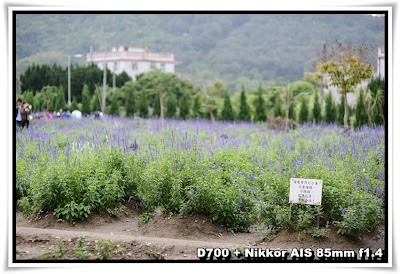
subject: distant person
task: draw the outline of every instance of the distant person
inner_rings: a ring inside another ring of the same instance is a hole
[[[66,110],[68,111],[64,112],[65,119],[66,118],[71,118],[71,114],[69,109]]]
[[[28,130],[29,126],[29,122],[32,118],[31,114],[32,110],[32,106],[27,103],[28,102],[23,102],[21,110],[21,120],[22,128],[27,127]]]
[[[50,112],[48,111],[50,110],[46,110],[45,120],[51,120],[52,118],[52,116]]]
[[[16,125],[21,128],[22,126],[21,110],[22,106],[22,99],[19,98],[17,101],[16,110]]]
[[[74,110],[71,115],[72,118],[76,120],[80,120],[82,117],[82,113],[78,110]]]

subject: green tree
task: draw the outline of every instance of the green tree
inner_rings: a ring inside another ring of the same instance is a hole
[[[335,123],[337,115],[336,114],[336,108],[335,104],[333,100],[332,94],[330,91],[325,99],[325,114],[324,121],[327,123]]]
[[[338,86],[342,95],[344,95],[344,119],[343,117],[345,131],[349,128],[348,121],[349,116],[348,112],[347,93],[354,92],[354,87],[361,83],[361,81],[372,77],[373,73],[373,67],[369,64],[364,63],[358,60],[364,57],[364,51],[362,47],[356,49],[350,44],[343,46],[339,41],[336,47],[330,52],[330,56],[333,56],[336,60],[331,60],[319,62],[317,64],[317,68],[321,73],[330,75],[330,86]],[[315,78],[322,79],[322,74],[317,74]],[[358,53],[359,56],[355,55]]]
[[[341,125],[344,125],[344,113],[345,109],[344,104],[344,97],[342,94],[340,103],[337,108],[337,123]],[[347,118],[347,123],[350,124],[350,114]]]
[[[146,118],[148,115],[149,110],[149,106],[148,102],[147,95],[146,91],[143,89],[141,93],[139,107],[139,116],[143,118]]]
[[[78,110],[78,105],[77,100],[75,96],[73,96],[73,99],[69,108],[71,112],[75,110]]]
[[[224,100],[223,107],[221,113],[221,120],[226,121],[232,121],[236,118],[235,117],[232,106],[229,93],[228,90],[225,90]]]
[[[257,122],[265,122],[267,119],[266,109],[266,105],[264,99],[262,95],[262,89],[261,84],[260,82],[259,87],[257,92],[257,96],[253,103],[253,104],[255,107],[255,112],[254,121]]]
[[[202,97],[200,92],[197,92],[193,99],[192,112],[192,117],[195,118],[201,118],[203,116],[202,109],[202,105],[201,101],[202,101],[201,97]]]
[[[296,118],[295,105],[296,104],[292,103],[289,108],[288,118],[290,119],[297,120]]]
[[[43,110],[44,101],[42,97],[42,92],[37,92],[34,97],[33,104],[32,106],[34,111],[39,111]]]
[[[159,93],[157,93],[155,97],[154,105],[153,109],[152,116],[159,117],[160,115],[161,110],[160,105],[160,100]]]
[[[167,97],[166,104],[166,112],[165,116],[168,118],[174,117],[176,113],[177,103],[176,97],[172,94],[171,94]]]
[[[301,105],[299,115],[299,123],[304,123],[308,122],[308,107],[307,100],[304,96],[301,101]]]
[[[283,117],[284,115],[284,111],[282,105],[281,99],[278,96],[275,100],[274,109],[274,117]]]
[[[321,111],[321,107],[319,101],[318,93],[316,92],[315,91],[314,99],[314,103],[312,112],[313,114],[313,120],[316,122],[314,123],[319,123],[322,119]]]
[[[384,111],[385,107],[385,80],[379,77],[378,78],[374,78],[369,82],[368,86],[368,90],[370,90],[373,98],[376,100],[376,104],[373,110],[372,120],[372,124],[373,123],[377,125],[384,125],[385,121],[385,115]]]
[[[180,100],[179,101],[179,117],[182,119],[186,119],[189,115],[189,110],[190,112],[189,105],[189,97],[187,93],[185,91],[182,96]]]
[[[41,91],[42,95],[42,99],[46,102],[46,109],[49,110],[50,110],[50,105],[54,98],[56,97],[57,93],[57,87],[55,86],[44,86]]]
[[[91,110],[91,103],[90,105],[91,98],[90,94],[89,87],[86,83],[83,88],[82,95],[82,113],[85,114],[90,114]]]
[[[357,102],[356,109],[356,118],[354,126],[357,127],[357,128],[362,126],[363,125],[368,124],[368,115],[366,109],[366,105],[364,93],[361,89],[360,91]]]
[[[126,117],[134,117],[136,110],[136,106],[135,93],[134,86],[132,82],[133,81],[127,81],[121,88],[122,91],[123,93],[124,91],[126,100],[125,101],[125,105]]]
[[[244,85],[242,84],[241,92],[240,97],[240,107],[238,116],[238,120],[241,121],[249,121],[250,119],[250,108],[247,102]]]
[[[112,94],[111,97],[111,103],[108,109],[108,114],[111,115],[115,115],[119,116],[119,105],[118,98],[116,94]]]

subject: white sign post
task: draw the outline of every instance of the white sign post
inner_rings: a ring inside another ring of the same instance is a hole
[[[323,184],[322,180],[313,179],[291,178],[290,181],[290,186],[289,201],[290,205],[289,212],[289,223],[291,218],[291,207],[293,203],[307,204],[312,205],[316,205],[320,206],[322,197],[322,188]],[[319,215],[317,218],[317,228],[319,225]]]

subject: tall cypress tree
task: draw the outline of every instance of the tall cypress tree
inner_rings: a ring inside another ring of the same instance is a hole
[[[181,99],[180,98],[179,105],[179,117],[183,119],[186,119],[188,117],[189,113],[189,98],[187,93],[185,92],[184,92]]]
[[[147,94],[145,90],[143,89],[141,93],[139,107],[139,116],[143,118],[146,118],[148,115],[148,109],[149,105],[148,104]]]
[[[344,102],[344,97],[342,94],[341,99],[341,101],[337,108],[337,123],[341,125],[344,125],[344,107],[345,109]],[[348,115],[348,117],[347,122],[349,126],[350,123],[350,115]]]
[[[192,114],[193,118],[200,118],[202,117],[202,113],[201,109],[202,109],[201,97],[201,93],[199,91],[194,97],[193,101],[192,110]]]
[[[292,103],[289,108],[289,119],[297,120],[296,119],[295,107],[294,103]]]
[[[119,117],[119,105],[118,98],[116,94],[113,94],[111,97],[111,104],[109,108],[108,114],[111,115],[118,115]]]
[[[255,110],[255,114],[254,121],[257,122],[264,122],[267,120],[266,109],[266,105],[264,100],[262,96],[262,88],[260,83],[258,90],[257,97],[254,101]]]
[[[73,98],[69,109],[70,109],[71,112],[75,110],[78,110],[78,105],[77,100],[75,96],[73,96]]]
[[[275,101],[274,108],[274,117],[285,117],[284,112],[281,100],[278,96]]]
[[[223,108],[221,114],[221,120],[228,121],[233,121],[235,116],[233,110],[228,90],[226,90],[225,93],[224,97],[224,101]]]
[[[160,101],[160,97],[158,91],[155,98],[155,100],[153,108],[152,116],[159,117],[161,112]]]
[[[85,84],[83,88],[82,95],[82,113],[85,114],[90,114],[90,99],[91,101],[90,95],[89,86]]]
[[[135,94],[134,90],[131,86],[127,86],[125,90],[126,90],[126,98],[125,103],[126,117],[134,117],[136,110],[136,105]]]
[[[299,114],[299,123],[304,123],[308,121],[308,105],[306,100],[307,99],[303,97],[301,101],[301,106]]]
[[[177,103],[177,102],[176,98],[174,94],[170,94],[167,99],[166,104],[166,111],[165,116],[168,118],[174,117],[176,113]]]
[[[357,102],[356,109],[356,116],[355,127],[360,127],[363,125],[368,124],[368,115],[366,111],[364,97],[364,93],[361,91],[360,91]]]
[[[332,94],[330,91],[325,99],[325,114],[324,121],[327,123],[335,123],[336,121],[336,108],[335,104],[333,100]]]
[[[250,119],[250,109],[246,98],[244,85],[242,83],[242,87],[240,97],[240,107],[238,116],[238,120],[241,121],[249,121]]]
[[[316,123],[319,123],[322,119],[321,111],[321,107],[319,101],[318,94],[319,93],[315,92],[314,99],[314,104],[312,112],[313,114],[313,118]]]

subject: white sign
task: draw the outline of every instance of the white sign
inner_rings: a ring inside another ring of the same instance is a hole
[[[322,191],[322,187],[323,183],[322,180],[313,179],[291,178],[290,181],[290,186],[289,203],[299,203],[313,205],[321,205]]]

